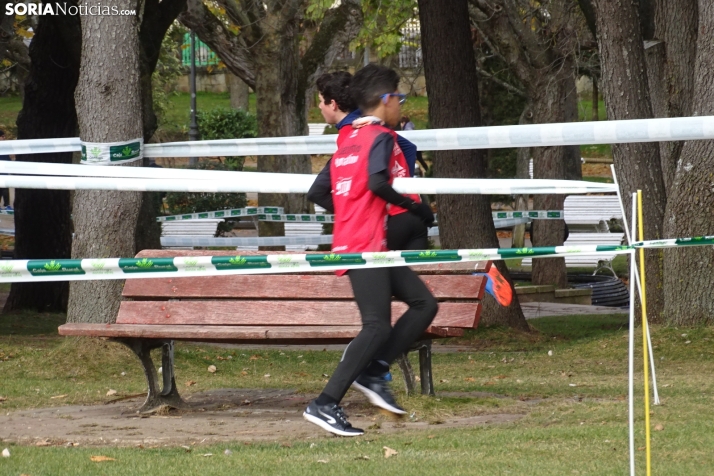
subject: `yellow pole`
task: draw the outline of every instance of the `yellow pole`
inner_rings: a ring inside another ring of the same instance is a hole
[[[645,268],[644,248],[640,248],[640,269],[642,292],[642,301],[641,305],[642,309],[643,347],[644,368],[645,414],[646,460],[646,472],[647,476],[651,476],[651,454],[650,431],[649,387],[649,359],[647,342],[648,324],[647,320],[646,301]],[[642,195],[642,191],[638,189],[637,194],[638,216],[638,230],[639,242],[644,240],[643,216]]]

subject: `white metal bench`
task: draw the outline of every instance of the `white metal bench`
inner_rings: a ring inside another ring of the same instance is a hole
[[[624,233],[571,233],[568,239],[565,243],[565,246],[600,245],[621,245],[624,237]],[[611,264],[612,259],[618,254],[602,253],[597,255],[577,255],[565,257],[566,267],[605,267],[609,269],[614,273]],[[527,258],[522,260],[522,266],[532,266],[532,258]]]
[[[326,127],[328,127],[328,124],[324,123],[308,123],[309,136],[319,135],[323,135]]]
[[[609,230],[608,221],[615,219],[622,220],[622,214],[617,195],[587,196],[574,195],[566,197],[564,205],[564,211],[565,221],[568,225],[570,231],[593,231],[606,234]]]
[[[223,219],[197,219],[195,220],[182,220],[161,222],[162,229],[161,236],[164,237],[186,236],[191,237],[212,237],[216,236],[219,223],[226,221]],[[191,249],[194,247],[163,247],[166,249]]]

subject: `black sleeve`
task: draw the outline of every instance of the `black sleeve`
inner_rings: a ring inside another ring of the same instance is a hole
[[[370,176],[383,171],[388,171],[391,157],[393,153],[394,145],[394,139],[390,133],[381,133],[375,140],[371,148],[369,153],[368,172]]]
[[[308,200],[326,209],[330,213],[334,213],[334,208],[332,196],[330,170],[331,158],[318,175],[310,188],[307,195]]]
[[[414,203],[413,200],[395,191],[389,183],[389,176],[386,170],[376,173],[370,174],[368,184],[370,191],[391,204],[399,206],[406,209],[410,209]]]

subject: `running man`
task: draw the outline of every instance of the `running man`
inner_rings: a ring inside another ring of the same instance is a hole
[[[353,123],[361,124],[370,123],[360,120],[361,112],[350,93],[350,83],[353,76],[348,72],[340,71],[321,75],[316,82],[320,99],[319,107],[326,122],[335,125],[339,132],[337,140],[338,147],[353,131]],[[407,213],[405,209],[391,206],[387,228],[387,247],[391,250],[422,250],[428,248],[428,227],[434,224],[434,215],[421,217]],[[330,175],[331,159],[321,171],[308,192],[307,198],[334,214]],[[405,157],[408,166],[409,176],[413,176],[418,154],[416,146],[404,137],[396,135],[398,145]],[[419,196],[415,195],[411,199],[420,201]],[[397,176],[408,176],[402,173]]]
[[[399,76],[392,70],[372,63],[356,73],[350,86],[352,97],[369,120],[364,126],[353,130],[341,143],[331,161],[330,170],[335,216],[333,252],[344,253],[377,252],[386,250],[386,222],[389,206],[402,208],[424,220],[433,214],[428,206],[395,191],[390,184],[397,175],[407,176],[405,157],[396,143],[396,133],[390,128],[399,123],[403,95],[397,92]],[[303,414],[305,419],[339,436],[362,436],[363,430],[352,427],[339,404],[353,382],[356,388],[366,394],[372,403],[397,414],[407,413],[395,402],[384,377],[391,363],[417,340],[432,322],[439,308],[436,300],[418,276],[408,267],[341,270],[338,275],[348,274],[362,319],[363,328],[346,349],[340,362],[321,394],[310,403]],[[391,321],[391,303],[392,295],[410,306],[392,328]]]

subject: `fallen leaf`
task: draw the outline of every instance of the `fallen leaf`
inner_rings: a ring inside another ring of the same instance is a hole
[[[399,453],[395,450],[385,446],[383,448],[384,452],[384,456],[385,458],[389,458],[398,454]]]
[[[664,428],[665,427],[661,424],[657,424],[654,428],[655,431],[662,431]]]
[[[463,379],[468,382],[474,382],[475,380],[476,379],[472,377],[468,377],[468,378]]]
[[[106,394],[106,396],[113,396],[117,394],[117,391],[113,389],[110,389]]]
[[[233,453],[230,449],[226,449],[224,452],[225,455],[229,456],[233,454]]]
[[[326,460],[317,460],[317,463],[327,464],[329,462]]]
[[[35,443],[35,446],[42,447],[51,446],[52,443],[48,440],[47,439],[43,440],[40,440]]]
[[[90,459],[91,461],[96,462],[115,461],[117,460],[114,458],[109,457],[105,456],[91,456]]]
[[[435,438],[435,435],[428,435],[428,439],[431,439]]]
[[[281,445],[279,446],[287,448],[291,448],[293,446],[289,443],[285,442],[286,443],[281,443]]]
[[[241,375],[244,376],[248,375],[248,372],[247,371],[243,371],[242,370]]]
[[[7,398],[2,396],[0,396],[0,402],[8,401],[7,400]],[[52,398],[54,398],[53,396]]]
[[[208,453],[207,454],[203,454],[200,456],[206,457],[210,457],[214,455],[212,453]]]
[[[258,355],[252,355],[252,356],[248,359],[252,361],[253,360],[257,360],[262,358]]]
[[[355,460],[370,460],[369,456],[365,455],[363,455],[355,458]]]
[[[217,370],[216,366],[214,365],[210,365],[207,370],[211,373],[215,373]]]
[[[190,380],[188,381],[184,384],[188,387],[195,385],[198,382]]]
[[[444,379],[442,379],[441,378],[440,383],[448,383],[448,380]]]
[[[68,396],[68,394],[61,394],[63,395],[58,395],[50,397],[52,399],[57,399],[64,398]],[[2,398],[0,398],[0,401],[2,401]]]
[[[265,378],[269,378],[270,376],[270,374],[265,374],[264,376]]]

